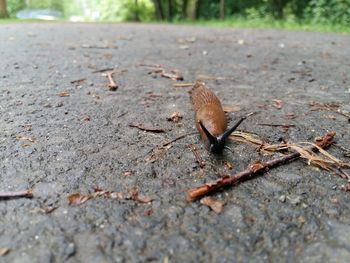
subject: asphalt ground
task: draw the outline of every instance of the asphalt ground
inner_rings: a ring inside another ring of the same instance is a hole
[[[224,103],[237,111],[229,114],[231,123],[252,112],[257,112],[240,125],[240,130],[256,134],[270,143],[310,141],[330,131],[336,131],[336,144],[329,148],[330,154],[349,162],[349,119],[345,116],[350,110],[350,36],[341,34],[252,29],[238,29],[186,26],[123,24],[104,24],[32,23],[0,25],[0,191],[33,190],[33,198],[0,199],[0,255],[1,262],[350,262],[350,195],[340,188],[346,181],[332,173],[315,168],[300,160],[284,165],[265,174],[218,192],[210,196],[224,206],[219,214],[199,202],[186,202],[186,190],[214,180],[227,173],[236,174],[257,159],[268,160],[275,156],[264,156],[252,145],[235,142],[228,143],[235,153],[226,150],[221,158],[208,153],[197,134],[188,135],[153,154],[158,146],[181,135],[196,132],[193,112],[188,87],[174,87],[174,83],[189,83],[202,78]],[[108,68],[117,70],[112,77],[119,88],[110,90],[105,72],[97,72]],[[184,81],[175,81],[162,76],[161,68],[166,75],[175,69],[182,74]],[[201,169],[188,145],[196,147],[206,165]],[[184,117],[177,122],[166,120],[176,111]],[[143,131],[129,124],[141,125],[161,132]],[[72,193],[95,196],[87,201]],[[70,205],[68,196],[80,204]],[[229,170],[224,161],[231,163],[234,169]]]

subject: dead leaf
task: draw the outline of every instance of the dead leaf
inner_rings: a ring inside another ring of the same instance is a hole
[[[71,94],[67,91],[63,91],[56,94],[56,95],[60,97],[69,97],[70,95]]]
[[[238,112],[242,109],[238,106],[235,106],[223,105],[223,111],[227,113],[234,112]]]
[[[161,128],[147,126],[141,123],[135,124],[136,123],[131,123],[130,122],[129,127],[132,127],[137,128],[144,131],[157,133],[161,133],[165,132],[165,130]]]
[[[169,121],[173,121],[171,122],[177,123],[181,121],[183,117],[183,115],[179,112],[174,112],[166,119]]]
[[[88,195],[82,195],[79,193],[73,193],[68,196],[68,201],[69,205],[79,205],[84,203],[90,199],[92,197]]]
[[[0,256],[4,256],[8,254],[10,252],[10,248],[0,248]]]
[[[275,99],[272,101],[272,106],[278,109],[281,109],[283,106],[284,102],[283,100]]]
[[[224,204],[223,203],[223,202],[218,201],[211,197],[205,197],[200,200],[200,203],[207,206],[211,209],[216,213],[218,214],[222,212]]]

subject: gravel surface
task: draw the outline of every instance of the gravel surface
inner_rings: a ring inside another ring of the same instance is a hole
[[[253,146],[235,142],[229,143],[235,154],[227,151],[220,158],[209,154],[196,135],[189,135],[160,151],[153,162],[151,152],[160,144],[183,134],[195,132],[194,117],[187,87],[173,87],[174,83],[188,83],[201,77],[226,105],[240,107],[240,112],[230,113],[231,123],[251,112],[258,112],[239,126],[241,130],[254,133],[274,144],[282,139],[293,142],[309,141],[332,130],[337,132],[337,145],[350,149],[349,119],[338,112],[350,112],[350,36],[340,34],[251,29],[223,29],[203,27],[125,24],[98,24],[32,23],[0,25],[0,191],[33,190],[34,198],[0,199],[0,256],[0,262],[306,262],[350,262],[350,195],[340,189],[346,181],[330,173],[313,168],[302,161],[294,162],[213,195],[216,200],[224,204],[222,212],[218,214],[199,202],[186,202],[185,190],[219,178],[222,174],[239,172],[257,159],[267,160],[274,157],[260,155]],[[67,197],[72,193],[91,194],[96,188],[115,192],[116,198],[95,197],[79,205],[69,205]],[[161,64],[167,74],[176,69],[183,74],[184,82],[163,78],[160,73],[144,64]],[[118,72],[112,75],[119,88],[115,91],[109,91],[107,77],[96,71],[114,67]],[[190,143],[196,146],[206,164],[202,170],[189,149]],[[333,145],[329,151],[342,160],[349,161],[349,152]],[[310,102],[333,103],[333,110],[312,110]],[[153,128],[164,129],[164,133],[153,133],[130,127],[131,123]],[[177,123],[166,120],[175,111],[180,112],[184,118]],[[266,126],[260,124],[291,124],[290,128]],[[273,106],[275,99],[284,101],[281,109]],[[223,164],[225,159],[234,165],[231,171]]]

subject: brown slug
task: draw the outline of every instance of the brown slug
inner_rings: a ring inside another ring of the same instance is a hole
[[[210,152],[215,153],[222,153],[224,148],[228,148],[225,144],[228,137],[241,123],[246,117],[241,118],[235,125],[227,130],[227,119],[222,107],[221,103],[217,96],[210,90],[206,87],[204,83],[200,81],[196,81],[192,89],[191,93],[191,97],[195,112],[195,116],[196,126],[203,140],[207,141],[209,145]]]

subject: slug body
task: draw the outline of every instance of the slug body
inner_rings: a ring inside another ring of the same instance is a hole
[[[227,137],[234,131],[245,118],[243,118],[239,121],[231,128],[227,130],[227,119],[225,113],[223,109],[220,101],[216,95],[210,90],[205,86],[203,82],[197,81],[193,87],[191,93],[191,97],[195,112],[196,127],[198,130],[203,140],[207,141],[209,144],[209,150],[214,153],[221,153],[224,148],[229,148],[225,146]]]

